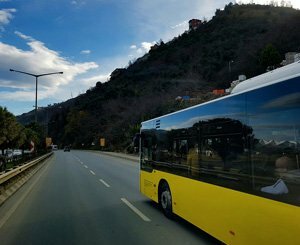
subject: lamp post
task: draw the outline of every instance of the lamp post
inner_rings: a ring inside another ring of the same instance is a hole
[[[231,70],[231,64],[235,62],[232,60],[231,59],[228,63],[229,75],[229,79],[231,83],[231,72],[232,68]]]
[[[50,75],[59,74],[63,74],[63,72],[56,72],[41,74],[34,74],[21,71],[10,69],[11,72],[15,72],[24,74],[35,77],[36,79],[36,88],[35,95],[36,93],[35,100],[35,122],[37,122],[37,99],[38,83],[38,77]]]

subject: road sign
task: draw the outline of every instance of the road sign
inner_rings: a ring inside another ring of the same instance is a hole
[[[100,146],[103,147],[105,146],[105,138],[100,138]]]
[[[48,147],[52,145],[52,138],[48,137],[46,139],[46,147]]]

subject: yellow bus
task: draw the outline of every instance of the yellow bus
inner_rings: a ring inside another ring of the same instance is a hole
[[[143,122],[140,134],[140,189],[142,193],[159,204],[166,216],[178,215],[226,244],[300,244],[300,165],[299,161],[300,135],[300,65],[299,62],[242,82],[235,87],[229,95],[173,113]]]

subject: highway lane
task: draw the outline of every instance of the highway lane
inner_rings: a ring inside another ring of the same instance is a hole
[[[54,155],[34,177],[0,208],[0,234],[1,244],[142,244],[215,244],[216,241],[195,227],[180,219],[169,220],[161,213],[157,205],[139,193],[139,168],[137,163],[122,159],[99,154],[94,152],[76,151],[67,152],[57,151]]]

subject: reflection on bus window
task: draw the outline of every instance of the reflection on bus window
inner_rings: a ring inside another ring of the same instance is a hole
[[[187,160],[188,144],[187,139],[178,139],[174,141],[173,146],[173,154],[175,161],[175,163],[180,164],[187,164]]]
[[[252,132],[251,128],[245,125],[238,120],[227,118],[215,118],[202,123],[202,136],[201,159],[201,174],[200,179],[218,185],[248,192],[250,187],[250,182],[248,160],[248,146],[247,142]]]
[[[297,97],[288,94],[294,94],[294,88],[282,84],[278,84],[271,90],[266,93],[264,89],[250,93],[249,100],[253,102],[249,104],[249,122],[253,128],[254,139],[251,143],[252,175],[252,186],[256,194],[269,198],[289,203],[300,203],[300,177],[299,154],[299,143],[300,121],[299,114],[300,112],[298,104],[300,99],[299,93]]]
[[[200,164],[199,163],[199,147],[197,143],[194,143],[189,149],[187,158],[187,162],[189,169],[189,173],[191,176],[192,177],[198,177],[199,175]]]
[[[153,158],[153,141],[152,134],[147,132],[143,132],[145,133],[141,134],[141,167],[146,170],[151,170],[152,168],[151,162]]]

